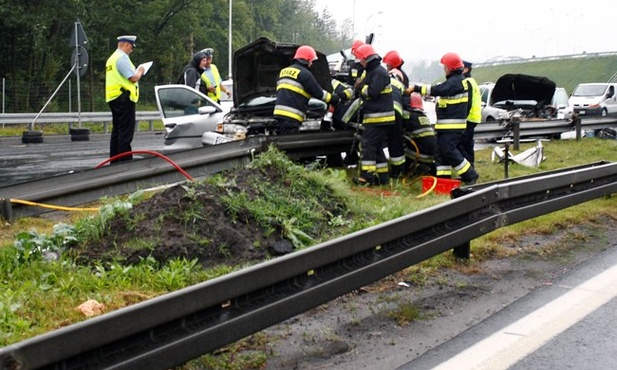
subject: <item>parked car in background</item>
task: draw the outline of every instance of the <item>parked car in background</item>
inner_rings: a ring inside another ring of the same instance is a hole
[[[555,118],[560,119],[570,119],[574,112],[574,107],[570,103],[568,94],[564,87],[556,87],[551,103],[551,105],[557,109],[557,114]]]
[[[617,113],[617,98],[616,94],[617,84],[613,83],[581,83],[573,91],[568,102],[573,106],[575,112],[582,116],[588,116],[592,115],[607,116],[607,115]]]
[[[539,119],[570,119],[573,113],[573,107],[569,104],[568,95],[565,89],[561,87],[556,87],[554,82],[545,77],[516,74],[507,74],[500,77],[496,83],[486,83],[479,85],[482,96],[482,121],[485,122],[505,120],[515,116],[522,120]]]
[[[486,82],[478,86],[480,90],[482,98],[482,122],[490,122],[497,121],[501,120],[506,111],[492,106],[492,102],[491,97],[495,84],[491,82]]]

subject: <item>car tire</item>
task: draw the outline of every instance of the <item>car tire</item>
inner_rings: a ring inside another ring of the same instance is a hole
[[[29,143],[43,143],[43,133],[40,131],[28,130],[30,131],[24,131],[22,134],[22,143],[26,144]]]

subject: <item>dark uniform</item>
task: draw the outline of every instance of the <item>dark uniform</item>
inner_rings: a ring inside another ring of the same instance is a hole
[[[454,170],[466,184],[473,184],[479,176],[472,165],[461,153],[458,148],[461,136],[466,127],[468,112],[468,97],[467,84],[464,80],[462,60],[459,68],[449,68],[446,81],[440,84],[429,86],[415,86],[410,90],[426,95],[439,96],[436,110],[437,120],[435,126],[437,137],[438,152],[436,156],[436,173],[437,177],[451,178]],[[443,60],[449,55],[447,53],[442,60],[442,64],[446,65]]]
[[[325,91],[319,84],[308,68],[309,64],[308,60],[295,58],[291,65],[281,70],[278,77],[277,84],[277,95],[276,104],[274,110],[274,117],[278,120],[277,134],[286,134],[298,132],[305,117],[308,106],[309,98],[314,97],[328,103],[336,104],[340,100],[337,96]]]
[[[435,175],[435,157],[437,150],[437,142],[435,132],[431,124],[429,119],[421,106],[416,107],[411,106],[409,119],[404,123],[404,132],[407,139],[406,144],[406,155],[409,161],[407,170],[410,175]]]
[[[365,76],[357,92],[362,100],[362,122],[364,129],[361,139],[361,146],[360,177],[354,180],[361,185],[382,184],[389,182],[388,164],[383,149],[383,144],[387,137],[389,127],[396,123],[390,78],[386,70],[381,65],[381,58],[374,51],[370,45],[364,45],[358,48],[357,56],[365,62]]]
[[[403,127],[404,117],[408,115],[408,110],[405,112],[404,108],[405,98],[404,92],[406,88],[396,74],[391,73],[390,75],[392,90],[393,104],[396,120],[394,125],[389,126],[387,137],[388,150],[389,154],[390,174],[390,178],[399,178],[404,173],[405,158],[403,132]]]

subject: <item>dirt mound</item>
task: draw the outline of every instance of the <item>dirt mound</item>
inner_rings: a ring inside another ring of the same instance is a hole
[[[291,204],[298,203],[301,207],[303,200],[296,197],[286,196],[286,192],[297,194],[310,193],[294,186],[307,186],[298,180],[298,175],[279,168],[260,168],[252,167],[238,170],[222,175],[215,180],[197,182],[174,186],[134,206],[127,212],[119,212],[108,222],[104,236],[88,242],[79,250],[77,259],[82,263],[89,263],[93,261],[116,261],[125,264],[134,264],[145,258],[154,258],[161,263],[176,258],[197,259],[206,267],[222,264],[235,265],[255,261],[261,261],[271,257],[291,252],[298,246],[285,220],[295,219],[295,215],[277,214],[257,219],[251,208],[251,204],[272,196],[268,193],[279,194]],[[327,190],[321,194],[317,188],[314,194],[304,194],[320,201],[306,201],[318,205],[320,209],[304,209],[308,214],[337,215],[344,211],[343,203]],[[311,228],[299,231],[310,237],[317,237],[325,230],[329,229],[327,217],[311,219]],[[252,208],[268,208],[259,205]]]

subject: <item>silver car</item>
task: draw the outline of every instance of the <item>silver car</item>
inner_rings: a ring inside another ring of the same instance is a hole
[[[219,104],[200,92],[186,85],[161,85],[155,87],[155,92],[158,109],[166,131],[163,150],[165,153],[202,147],[202,136],[204,132],[214,131],[219,124],[223,122],[224,117],[233,104],[230,100],[224,101]]]

